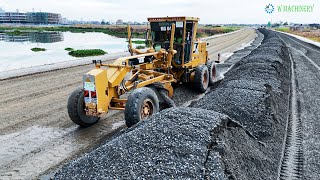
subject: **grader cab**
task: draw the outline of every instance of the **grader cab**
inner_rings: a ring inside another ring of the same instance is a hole
[[[94,61],[95,68],[83,76],[83,87],[76,89],[70,96],[68,102],[68,114],[72,121],[81,126],[89,126],[97,122],[102,114],[106,113],[110,110],[124,110],[126,125],[129,127],[166,108],[175,106],[172,98],[174,91],[172,87],[173,83],[192,83],[191,87],[200,93],[205,92],[210,84],[214,83],[216,72],[214,61],[208,61],[208,53],[206,49],[207,43],[196,39],[199,18],[187,17],[164,17],[162,18],[148,18],[150,28],[147,32],[146,41],[151,47],[144,52],[133,48],[131,37],[131,29],[128,25],[128,33],[129,51],[131,56],[119,58],[112,64],[105,64],[101,61]]]

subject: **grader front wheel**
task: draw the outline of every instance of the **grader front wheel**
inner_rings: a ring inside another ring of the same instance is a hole
[[[95,123],[99,120],[99,117],[89,116],[88,117],[85,113],[84,102],[84,93],[83,89],[79,88],[77,88],[77,89],[73,91],[69,97],[67,107],[69,116],[72,121],[77,124],[83,127],[87,127]]]
[[[215,83],[216,77],[216,66],[214,61],[209,61],[207,65],[209,73],[209,84],[212,85]]]
[[[159,101],[157,96],[155,92],[150,88],[146,87],[142,87],[142,88],[135,89],[130,95],[128,98],[125,108],[125,120],[127,127],[130,127],[145,119],[149,117],[153,114],[159,112]]]
[[[198,92],[204,93],[207,89],[209,85],[209,81],[210,81],[208,69],[206,65],[201,65],[196,68],[194,79],[194,86],[195,90],[200,91]]]

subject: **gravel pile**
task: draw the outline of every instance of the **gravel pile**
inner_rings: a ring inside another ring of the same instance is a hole
[[[249,55],[234,65],[232,69],[226,73],[219,86],[191,105],[192,108],[185,107],[166,110],[158,113],[148,120],[140,123],[91,152],[67,164],[55,174],[55,179],[171,179],[228,179],[232,178],[239,179],[276,179],[285,127],[285,121],[287,117],[289,80],[289,67],[288,52],[276,35],[266,30],[261,30],[265,37],[263,43]]]
[[[255,49],[260,45],[264,37],[264,35],[260,32],[257,30],[256,32],[258,35],[250,45],[251,46],[244,47],[246,48],[234,52],[234,54],[227,59],[224,63],[218,64],[218,63],[216,64],[217,70],[217,74],[219,75],[218,80],[220,80],[224,78],[224,74],[236,63],[248,55]]]
[[[279,38],[272,32],[261,31],[265,33],[266,38],[261,46],[253,51],[249,56],[247,56],[233,66],[233,68],[225,74],[225,78],[216,89],[210,92],[202,99],[192,106],[199,108],[218,111],[219,112],[225,114],[238,121],[257,138],[264,138],[273,134],[274,130],[273,127],[274,121],[277,121],[276,115],[271,106],[276,105],[274,101],[279,99],[280,100],[288,98],[286,97],[281,97],[287,92],[289,81],[289,61],[283,58],[287,56],[287,52]]]
[[[224,126],[228,120],[226,116],[216,112],[192,108],[180,108],[176,109],[169,109],[157,114],[148,120],[140,123],[135,127],[127,130],[127,132],[114,139],[91,152],[65,166],[55,175],[55,179],[115,179],[135,179],[139,178],[154,179],[171,179],[182,178],[203,179],[205,174],[214,179],[225,179],[223,167],[217,153],[210,156],[210,169],[206,170],[205,166],[208,150],[208,146],[211,142],[211,136],[210,132],[221,126]]]
[[[285,129],[286,118],[288,117],[288,98],[290,83],[290,62],[288,58],[288,52],[283,43],[274,33],[266,30],[260,30],[266,36],[261,45],[250,54],[234,65],[232,69],[225,74],[224,80],[220,83],[219,87],[209,93],[202,99],[193,105],[193,107],[217,111],[228,116],[241,124],[244,128],[231,128],[219,135],[224,148],[222,155],[226,167],[226,171],[229,175],[239,179],[256,179],[265,178],[276,179],[282,150],[282,146]],[[247,135],[251,134],[254,138]]]

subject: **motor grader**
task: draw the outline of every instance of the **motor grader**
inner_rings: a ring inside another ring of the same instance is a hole
[[[171,99],[174,93],[173,88],[174,83],[190,83],[190,87],[200,93],[204,93],[210,84],[214,83],[216,72],[214,61],[209,61],[208,54],[206,49],[207,43],[196,39],[199,18],[189,17],[163,17],[159,18],[148,18],[149,23],[146,35],[146,41],[151,47],[144,51],[133,48],[131,34],[131,29],[128,24],[128,48],[131,56],[118,58],[113,64],[105,64],[100,60],[94,60],[95,68],[87,73],[83,75],[83,87],[76,89],[70,96],[68,102],[68,112],[69,116],[73,122],[81,126],[89,126],[97,122],[102,114],[106,113],[110,110],[124,110],[126,125],[129,127],[166,108],[176,106]]]

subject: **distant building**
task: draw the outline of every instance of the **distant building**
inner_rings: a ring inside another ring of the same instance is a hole
[[[302,31],[308,28],[308,25],[300,24],[294,24],[290,26],[290,30]]]
[[[43,12],[30,12],[26,13],[14,12],[3,12],[5,13],[0,13],[0,23],[23,23],[42,24],[61,24],[62,20],[61,16],[60,14]]]
[[[124,24],[122,19],[118,19],[116,22],[117,25],[121,25]]]
[[[27,23],[27,17],[25,13],[13,12],[3,12],[5,13],[0,13],[0,23]]]
[[[0,13],[4,13],[5,12],[1,7],[0,9]]]
[[[60,14],[44,12],[29,12],[27,13],[26,14],[27,18],[27,22],[29,23],[36,24],[61,24],[62,20],[61,16]]]
[[[320,29],[320,24],[314,24],[316,23],[312,24],[309,24],[310,28],[316,29]]]
[[[61,20],[61,24],[68,24],[68,19],[66,18],[62,18]]]

